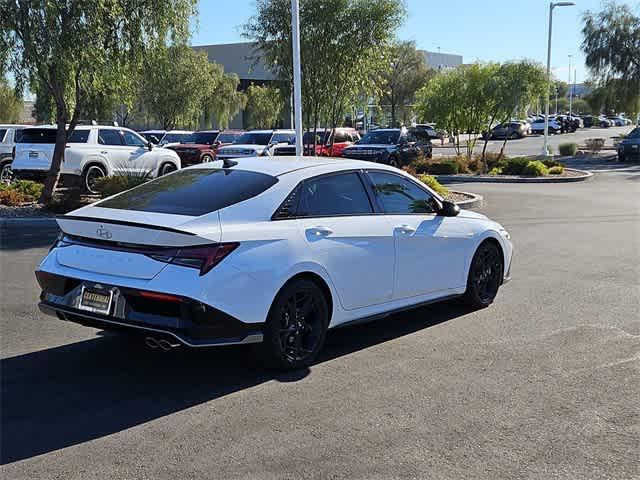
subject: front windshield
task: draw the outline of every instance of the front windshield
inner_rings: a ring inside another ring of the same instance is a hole
[[[369,132],[360,140],[359,144],[384,144],[393,145],[397,144],[400,136],[400,130],[378,130]]]
[[[163,136],[163,137],[161,141],[162,144],[173,143],[178,143],[190,135],[189,133],[168,133]]]
[[[640,127],[637,127],[628,134],[627,137],[633,139],[640,138]]]
[[[218,136],[218,132],[196,132],[192,134],[181,140],[181,143],[187,143],[196,144],[209,145],[213,144],[216,140]]]
[[[260,145],[268,145],[272,135],[272,133],[265,133],[249,132],[242,135],[234,141],[235,144]]]

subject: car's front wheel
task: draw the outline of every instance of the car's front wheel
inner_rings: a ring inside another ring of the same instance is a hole
[[[209,154],[204,154],[201,159],[201,163],[208,163],[213,161],[213,157]]]
[[[503,270],[503,261],[502,254],[496,244],[490,241],[485,241],[480,245],[475,253],[470,266],[467,283],[467,287],[464,297],[464,302],[475,308],[484,308],[490,305],[496,297],[499,287],[502,282]]]
[[[284,369],[295,369],[307,366],[315,359],[323,347],[328,326],[329,314],[327,301],[321,289],[311,280],[304,278],[300,278],[292,281],[283,287],[274,301],[269,313],[264,332],[264,340],[262,347],[268,364],[274,367]]]

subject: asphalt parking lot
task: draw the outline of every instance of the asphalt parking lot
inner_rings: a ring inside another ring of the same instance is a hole
[[[576,143],[581,146],[584,145],[585,140],[589,138],[605,138],[607,147],[613,145],[613,137],[628,133],[635,127],[631,126],[624,127],[596,128],[582,128],[573,133],[559,134],[549,136],[549,144],[554,154],[558,155],[558,146],[563,143]],[[506,154],[512,156],[541,154],[543,149],[544,139],[543,135],[532,135],[521,139],[509,140],[506,145],[505,150]],[[442,147],[438,145],[438,141],[434,141],[434,155],[437,156],[454,154],[453,146],[446,144]],[[487,151],[492,152],[499,152],[504,144],[503,140],[490,140],[487,147]],[[474,151],[480,154],[484,144],[483,140],[479,140]],[[465,140],[465,136],[461,136],[461,140]]]
[[[494,305],[482,311],[470,311],[452,302],[429,306],[369,324],[332,331],[322,359],[306,371],[276,375],[261,368],[247,347],[162,353],[102,332],[42,317],[35,307],[38,291],[32,272],[48,247],[50,235],[6,238],[1,256],[1,432],[2,478],[13,479],[236,478],[627,479],[640,477],[638,457],[640,422],[640,166],[596,174],[590,181],[571,184],[465,184],[457,187],[484,195],[482,211],[501,222],[511,233],[516,248],[512,282],[502,288]]]

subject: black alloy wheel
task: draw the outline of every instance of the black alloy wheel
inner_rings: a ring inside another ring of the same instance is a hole
[[[494,300],[502,282],[503,270],[503,261],[502,254],[498,247],[492,242],[484,242],[479,247],[474,256],[470,266],[467,284],[467,289],[464,296],[465,302],[476,308],[484,308],[490,305]]]
[[[82,185],[84,189],[88,193],[95,194],[100,193],[94,188],[98,180],[106,176],[104,169],[100,166],[96,165],[90,165],[84,172],[83,177],[83,181]]]
[[[400,168],[400,165],[398,159],[395,155],[393,155],[389,157],[388,164],[393,167],[398,168]]]
[[[327,302],[322,291],[313,281],[301,278],[290,283],[283,288],[276,298],[271,308],[265,329],[265,336],[263,344],[268,363],[272,366],[284,369],[295,369],[307,366],[315,359],[323,347],[328,326],[329,315]]]
[[[168,174],[177,170],[177,168],[174,164],[170,163],[164,163],[160,169],[160,175],[158,176],[163,176]]]
[[[9,183],[13,180],[13,172],[11,168],[12,163],[9,161],[6,162],[1,164],[0,167],[0,182]]]
[[[209,154],[204,154],[201,159],[201,163],[208,163],[213,161],[213,157]]]

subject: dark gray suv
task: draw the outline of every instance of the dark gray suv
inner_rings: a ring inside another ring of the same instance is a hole
[[[640,161],[640,127],[637,127],[629,133],[618,145],[618,161],[622,162],[627,161]]]

